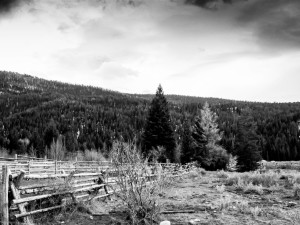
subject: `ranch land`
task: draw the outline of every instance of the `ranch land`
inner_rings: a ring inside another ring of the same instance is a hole
[[[300,224],[300,174],[295,170],[273,169],[268,170],[244,173],[228,172],[221,171],[213,172],[206,171],[200,168],[195,168],[193,171],[180,177],[175,178],[167,184],[164,190],[160,195],[161,212],[158,223],[165,220],[170,221],[172,225],[187,224],[227,225],[254,224],[291,225]],[[71,225],[104,224],[130,224],[124,212],[125,208],[115,195],[110,199],[96,200],[88,203],[87,208],[91,211],[87,212],[79,209],[70,209],[68,213],[60,212],[53,215],[52,220],[47,224],[67,224]]]

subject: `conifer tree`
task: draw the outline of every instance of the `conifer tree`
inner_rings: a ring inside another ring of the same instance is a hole
[[[237,164],[238,170],[242,172],[249,171],[257,169],[259,165],[258,163],[261,159],[261,152],[259,146],[259,137],[256,132],[257,128],[257,125],[252,116],[249,108],[246,108],[242,113],[238,121],[238,130],[236,142]]]
[[[206,101],[205,103],[202,110],[201,111],[201,122],[200,124],[204,131],[204,133],[207,139],[208,144],[214,145],[218,143],[222,138],[222,134],[219,129],[218,126],[217,120],[218,118],[216,114],[212,111],[211,110],[208,103]]]
[[[191,130],[190,125],[186,119],[183,124],[182,142],[181,145],[182,150],[181,154],[181,161],[182,163],[186,163],[190,162],[194,160],[194,152],[192,146],[192,134]]]
[[[165,150],[164,154],[160,156],[160,161],[167,158],[174,162],[174,150],[176,146],[174,135],[174,131],[173,131],[169,113],[168,104],[163,92],[161,85],[159,85],[156,94],[151,103],[149,110],[144,133],[143,132],[142,147],[143,153],[148,156],[154,155],[153,149],[161,149],[162,146]]]
[[[44,141],[47,147],[50,148],[51,144],[56,141],[59,135],[59,132],[58,132],[56,124],[52,118],[49,122],[44,134]]]
[[[206,161],[208,154],[208,152],[206,146],[208,142],[207,143],[207,138],[201,125],[201,118],[199,117],[197,117],[195,123],[195,124],[193,127],[192,136],[193,140],[192,145],[194,152],[193,156],[194,154],[193,160],[194,160],[198,161],[201,165],[203,165],[207,163]]]
[[[193,135],[192,136],[194,140],[195,152],[195,157],[202,167],[210,170],[225,169],[227,164],[229,160],[229,157],[225,149],[217,144],[222,138],[222,132],[219,130],[217,121],[218,117],[210,108],[207,102],[204,105],[202,110],[200,111],[201,117],[196,119]]]

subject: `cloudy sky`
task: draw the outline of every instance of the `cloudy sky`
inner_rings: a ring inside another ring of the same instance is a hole
[[[160,82],[166,94],[175,94],[243,100],[277,102],[300,101],[300,0],[233,0],[232,4],[225,4],[220,1],[214,0],[203,7],[191,3],[187,4],[185,0],[32,0],[6,1],[0,4],[0,69],[33,75],[38,77],[72,83],[91,85],[128,93],[154,93]]]

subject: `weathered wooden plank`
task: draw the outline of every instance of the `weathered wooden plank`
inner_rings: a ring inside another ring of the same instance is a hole
[[[65,206],[64,204],[60,205],[47,208],[37,210],[29,212],[18,214],[15,215],[16,218],[26,217],[29,216],[39,213],[46,212],[52,210],[61,208]]]
[[[14,199],[20,199],[20,194],[19,192],[15,186],[13,182],[11,182],[11,190],[13,194]],[[21,214],[27,213],[26,209],[25,208],[25,203],[21,204],[18,204],[18,208]],[[28,225],[32,225],[34,224],[32,218],[28,217],[24,218],[24,223]]]
[[[27,197],[25,198],[17,199],[13,200],[14,205],[15,204],[19,204],[23,203],[37,200],[51,197],[57,195],[61,195],[73,193],[85,191],[92,189],[99,188],[104,186],[107,184],[102,184],[98,185],[93,185],[88,187],[77,189],[70,191],[66,191],[49,194],[45,194],[36,196]]]
[[[8,198],[9,184],[9,171],[8,166],[3,166],[2,169],[2,182],[1,199],[1,210],[2,214],[1,223],[3,225],[9,225],[9,202]]]
[[[70,175],[68,174],[44,174],[42,175],[32,174],[30,175],[25,175],[25,178],[28,179],[43,179],[60,178],[67,177]],[[103,174],[101,173],[82,173],[78,174],[74,174],[73,177],[79,177],[94,176],[98,176]]]

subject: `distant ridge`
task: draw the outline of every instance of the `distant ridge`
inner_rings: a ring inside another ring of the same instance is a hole
[[[33,150],[37,156],[43,156],[46,147],[50,147],[53,137],[47,137],[49,131],[53,136],[58,135],[64,140],[66,149],[71,153],[79,150],[90,149],[97,149],[107,155],[114,140],[134,141],[139,145],[141,141],[150,102],[154,95],[146,94],[128,94],[96,87],[70,84],[56,81],[51,81],[27,75],[23,75],[12,72],[0,71],[0,151],[2,147],[20,153],[29,153]],[[206,101],[210,104],[212,110],[218,114],[219,118],[218,122],[221,130],[224,134],[221,143],[229,152],[234,153],[234,144],[238,118],[245,108],[249,108],[257,125],[257,131],[261,138],[262,153],[264,158],[268,160],[300,160],[300,142],[298,136],[297,122],[300,118],[300,102],[290,103],[268,103],[239,101],[223,99],[176,95],[166,95],[169,105],[171,117],[175,132],[177,143],[180,144],[181,140],[183,122],[187,121],[192,127],[195,116],[199,116],[199,110]],[[24,147],[21,143],[26,137],[30,143]]]

